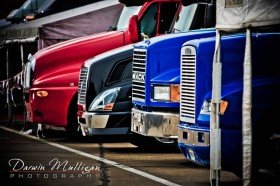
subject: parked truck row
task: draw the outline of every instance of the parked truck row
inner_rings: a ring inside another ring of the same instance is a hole
[[[28,82],[26,88],[27,94],[26,96],[27,120],[33,123],[40,123],[65,127],[70,134],[77,130],[78,124],[76,114],[78,109],[77,104],[77,93],[80,68],[84,61],[94,56],[110,50],[119,47],[140,41],[141,37],[139,33],[144,33],[150,37],[164,33],[169,29],[173,16],[178,8],[179,0],[173,0],[134,1],[121,1],[124,6],[116,25],[113,25],[111,30],[107,32],[88,36],[64,42],[39,51],[32,57],[27,65],[29,72],[27,76]]]
[[[159,52],[158,56],[169,57],[165,59],[173,59],[174,63],[169,65],[169,70],[173,66],[180,63],[180,59],[179,57],[181,44],[186,41],[186,32],[196,29],[212,26],[214,26],[214,7],[209,3],[191,3],[183,1],[176,13],[169,31],[170,34],[163,36],[159,36],[154,39],[147,39],[142,43],[135,45],[135,48],[142,48],[143,52],[133,51],[133,47],[129,46],[129,54],[115,61],[110,60],[110,63],[115,63],[116,66],[108,67],[109,63],[102,63],[98,62],[102,56],[96,60],[94,57],[90,62],[86,62],[88,67],[83,68],[80,76],[79,101],[78,99],[79,104],[84,103],[85,112],[82,111],[82,106],[79,112],[79,122],[84,135],[109,134],[131,134],[130,125],[131,127],[131,115],[132,101],[133,100],[137,90],[139,94],[139,87],[143,88],[146,85],[139,86],[145,75],[145,68],[147,71],[149,63],[144,61],[150,47],[156,46]],[[124,85],[120,84],[123,80],[118,80],[123,77],[121,76],[128,77],[118,72],[121,68],[125,74],[127,66],[121,63],[129,58],[130,75],[128,76],[130,81]],[[103,110],[95,106],[97,105],[102,106],[99,102],[100,98],[95,97],[95,92],[100,90],[99,85],[105,86],[110,83],[114,85],[109,86],[107,85],[106,91],[101,88],[104,92],[101,100],[106,100],[103,106]],[[122,106],[119,105],[117,95],[122,93],[118,93],[118,88],[113,90],[114,86],[117,86],[123,90],[126,86],[125,95],[129,95],[123,103],[122,101]],[[137,140],[134,138],[140,138],[141,135],[137,135],[136,133],[132,133],[133,137],[132,143],[137,144],[137,146],[146,146],[148,145],[143,138]],[[113,55],[109,52],[104,54],[103,56],[109,56],[116,59],[121,56],[123,49],[116,49]],[[108,73],[102,70],[102,75],[109,80],[100,79],[100,72],[97,66],[99,63],[104,69],[108,70]],[[214,31],[204,30],[206,31],[201,31],[204,35],[198,33],[197,36],[205,37],[209,34],[214,34]],[[165,139],[167,138],[159,138],[167,136],[159,135],[156,140],[163,141],[167,144],[171,142]],[[165,64],[165,62],[151,58],[151,63],[155,65],[154,63]],[[178,122],[178,117],[174,116],[176,121],[172,123],[174,130],[176,130]],[[159,123],[150,117],[148,120],[152,123]],[[132,121],[137,113],[132,112]],[[116,98],[110,100],[106,98],[111,96]],[[84,94],[86,94],[85,98],[87,102],[83,102]],[[179,104],[179,97],[177,97],[177,107]],[[114,78],[115,83],[111,83],[113,78]],[[140,90],[140,93],[144,93],[144,90]],[[166,55],[168,50],[169,56]],[[94,97],[95,101],[91,102]],[[185,34],[180,33],[185,31]],[[149,140],[149,137],[144,138]],[[133,59],[133,66],[131,63]],[[114,77],[116,73],[118,76]],[[108,108],[110,104],[111,109]],[[114,93],[116,96],[112,96]],[[109,70],[111,70],[110,75]],[[90,106],[85,106],[90,104]],[[132,129],[136,127],[135,125]]]
[[[67,41],[38,51],[34,56],[30,56],[25,69],[25,84],[27,116],[29,122],[56,126],[65,127],[68,133],[73,134],[79,130],[84,136],[91,135],[127,135],[131,137],[131,142],[139,147],[167,145],[177,145],[188,160],[209,167],[210,159],[210,123],[212,76],[212,65],[215,46],[215,31],[216,11],[215,0],[147,0],[139,1],[119,0],[125,6],[116,24],[108,32]],[[277,96],[280,92],[280,70],[277,64],[280,58],[279,48],[276,43],[280,40],[280,33],[275,27],[272,31],[258,31],[252,37],[253,46],[252,50],[253,62],[253,109],[252,113],[253,127],[253,156],[254,170],[267,167],[279,167],[279,141],[275,140],[280,134],[280,126],[275,123],[279,103]],[[245,40],[245,34],[239,33],[223,37],[221,49],[222,60],[224,64],[223,69],[222,81],[223,91],[221,97],[222,101],[220,108],[222,135],[222,167],[241,176],[242,154],[242,111],[241,107],[243,87],[242,81]]]

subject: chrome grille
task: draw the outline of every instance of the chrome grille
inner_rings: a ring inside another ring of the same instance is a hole
[[[182,48],[181,53],[181,92],[180,111],[180,115],[181,121],[184,121],[190,123],[195,123],[195,88],[196,74],[196,55],[195,48],[192,46],[186,46]]]
[[[88,72],[88,68],[86,67],[82,67],[80,71],[80,75],[78,89],[78,103],[84,105],[86,104],[86,96],[87,86]]]
[[[144,101],[145,97],[145,78],[146,60],[146,50],[142,49],[134,49],[133,57],[133,61],[132,86],[132,98],[133,100]]]

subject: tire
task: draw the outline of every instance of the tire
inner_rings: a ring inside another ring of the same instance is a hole
[[[253,146],[252,153],[252,173],[253,183],[257,183],[264,176],[261,172],[264,170],[280,170],[279,155],[279,139],[273,140],[273,136],[280,135],[280,128],[274,118],[277,117],[278,110],[276,108],[268,109],[260,120],[255,127],[253,124],[253,141],[252,148]]]
[[[68,111],[67,126],[65,127],[66,131],[66,137],[69,138],[77,138],[81,136],[80,132],[78,131],[78,127],[77,110],[78,110],[77,103],[77,93],[73,98],[70,104]]]

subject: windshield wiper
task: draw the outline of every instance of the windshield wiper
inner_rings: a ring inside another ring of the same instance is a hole
[[[176,28],[172,28],[172,33],[176,33],[174,32],[176,31],[181,33],[182,31],[181,30]]]
[[[117,27],[114,27],[110,26],[108,30],[109,31],[116,31],[117,29]]]

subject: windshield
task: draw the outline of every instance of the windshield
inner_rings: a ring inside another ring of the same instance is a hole
[[[123,30],[127,29],[129,24],[129,20],[132,15],[137,15],[139,11],[141,8],[141,6],[131,6],[129,7],[124,7],[120,16],[117,24],[115,29],[118,30]]]
[[[186,32],[190,30],[191,25],[196,11],[198,6],[198,4],[192,4],[188,6],[183,6],[178,16],[177,18],[176,16],[176,20],[172,30],[173,30],[174,33],[182,32]]]
[[[23,5],[23,7],[22,5],[23,9],[32,9],[32,11],[34,11],[38,9],[38,7],[42,6],[42,4],[46,1],[42,0],[28,0],[30,1],[26,1]]]
[[[31,0],[27,0],[22,6],[21,8],[26,9],[30,6],[31,6]]]

